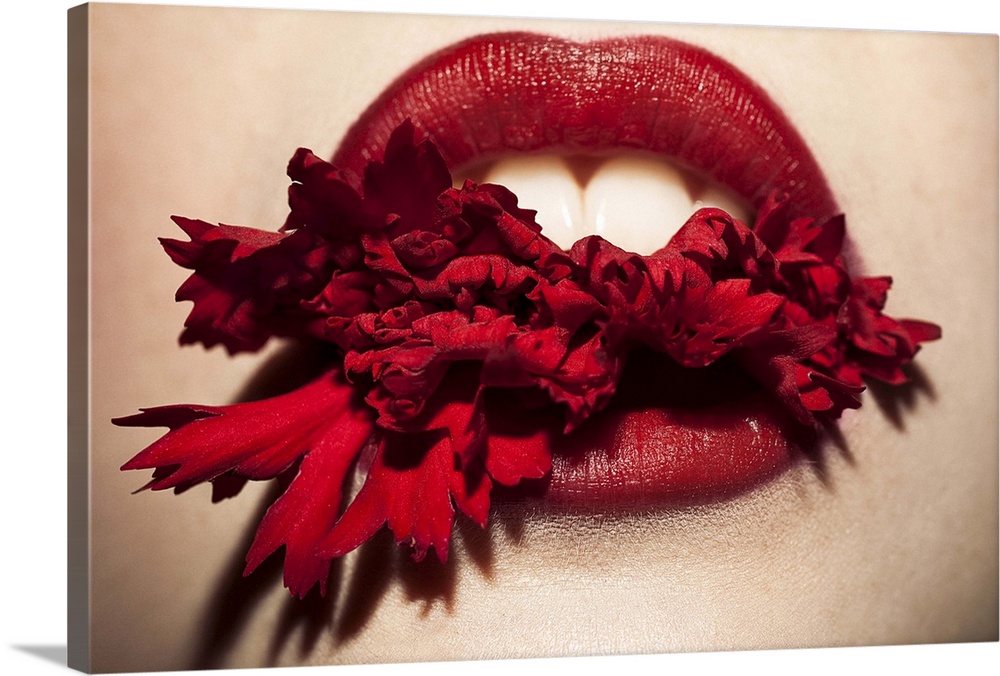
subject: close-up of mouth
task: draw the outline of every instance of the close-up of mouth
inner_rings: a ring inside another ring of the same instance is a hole
[[[349,130],[331,161],[335,166],[361,174],[367,162],[380,159],[392,131],[407,118],[433,141],[453,172],[509,153],[558,152],[569,154],[635,150],[666,157],[726,187],[758,208],[772,191],[787,193],[793,215],[825,220],[838,212],[823,175],[800,135],[763,90],[733,66],[702,48],[664,37],[646,36],[579,42],[533,33],[509,33],[474,37],[432,54],[403,74],[380,95]]]
[[[177,300],[195,302],[180,342],[224,346],[231,354],[257,351],[271,336],[315,340],[334,345],[340,361],[304,388],[272,398],[224,407],[181,405],[153,408],[113,421],[120,426],[167,426],[171,431],[123,465],[122,470],[155,469],[147,490],[182,489],[207,481],[219,488],[281,476],[291,483],[263,520],[247,560],[248,573],[284,543],[286,584],[296,596],[325,585],[330,562],[370,540],[385,524],[419,562],[431,548],[446,562],[454,519],[462,514],[485,528],[492,501],[539,500],[551,507],[608,513],[718,502],[748,491],[819,452],[824,430],[860,403],[864,376],[900,385],[920,343],[940,337],[938,326],[882,315],[890,278],[852,278],[844,261],[845,221],[802,137],[763,90],[733,66],[700,48],[662,37],[621,38],[580,43],[533,33],[498,33],[474,37],[438,51],[401,75],[359,116],[329,163],[301,147],[288,164],[290,213],[279,233],[173,217],[191,241],[160,238],[172,261],[195,272],[177,291]],[[541,155],[561,161],[577,188],[560,189],[554,200],[565,229],[543,230],[552,211],[536,209],[490,177],[507,175],[519,182],[511,157]],[[667,187],[687,197],[668,209],[638,195],[629,219],[612,203],[628,188],[620,177],[605,180],[605,160],[614,155],[668,167]],[[337,511],[355,463],[365,478],[341,515]]]
[[[676,166],[665,188],[708,187],[721,203],[752,225],[752,214],[771,194],[785,195],[789,217],[811,217],[821,224],[839,212],[820,168],[799,133],[767,94],[739,70],[706,50],[664,37],[644,36],[579,42],[536,33],[480,35],[432,54],[400,76],[368,108],[347,133],[330,163],[361,177],[368,162],[380,161],[392,132],[406,120],[437,146],[456,179],[465,175],[514,178],[504,184],[520,196],[519,207],[537,208],[515,183],[522,163],[505,172],[495,166],[506,157],[543,154],[542,172],[551,165],[551,155],[563,155],[568,173],[582,164],[591,173],[608,155],[652,156]],[[668,357],[647,352],[631,358],[611,404],[582,429],[561,437],[558,414],[535,420],[553,429],[552,472],[540,481],[525,481],[515,495],[535,495],[559,505],[598,510],[714,501],[752,487],[815,450],[818,431],[797,421],[732,359],[705,369],[681,369]],[[573,194],[536,218],[544,233],[568,250],[573,243],[570,233],[599,232],[614,244],[636,243],[646,255],[663,246],[696,208],[661,210],[654,194],[647,190],[631,210],[646,213],[597,229],[594,216],[572,208]],[[538,172],[521,179],[528,191]],[[554,233],[548,223],[566,224],[570,226]]]

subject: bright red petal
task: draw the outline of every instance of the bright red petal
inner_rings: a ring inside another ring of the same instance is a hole
[[[329,558],[316,555],[317,547],[333,526],[340,512],[342,491],[347,473],[371,436],[372,428],[369,413],[348,408],[343,410],[340,416],[331,417],[323,433],[305,455],[297,475],[283,495],[269,508],[258,529],[253,543],[247,555],[247,564],[244,575],[249,575],[260,563],[281,546],[285,546],[284,583],[293,595],[303,597],[315,584],[319,583],[321,595],[325,595],[331,562]]]
[[[158,491],[179,485],[209,481],[227,472],[258,480],[274,478],[319,442],[345,411],[357,410],[353,388],[338,373],[327,373],[309,384],[287,394],[265,400],[225,406],[204,406],[178,405],[144,409],[142,413],[113,420],[116,425],[134,427],[167,426],[171,431],[142,451],[122,466],[122,470],[169,468],[169,474],[154,479],[146,488]]]

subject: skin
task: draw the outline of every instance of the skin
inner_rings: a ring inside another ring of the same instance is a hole
[[[995,37],[632,24],[579,23],[92,5],[92,494],[93,668],[104,671],[340,663],[997,640],[997,156],[997,41]],[[643,514],[556,514],[537,507],[498,510],[487,533],[460,521],[448,564],[414,564],[384,536],[342,560],[327,600],[293,601],[280,584],[280,560],[275,557],[250,579],[241,579],[242,560],[269,496],[269,485],[248,486],[238,498],[213,505],[205,486],[182,495],[131,494],[148,475],[118,472],[120,465],[160,434],[158,430],[112,428],[109,419],[145,406],[182,402],[220,404],[239,399],[262,366],[282,357],[279,345],[241,357],[175,345],[189,305],[172,303],[172,293],[186,276],[156,246],[155,236],[178,236],[171,213],[273,230],[285,219],[286,161],[300,144],[328,156],[351,121],[396,74],[428,52],[468,35],[511,28],[545,31],[576,38],[658,32],[702,45],[736,64],[767,89],[807,139],[848,219],[849,231],[866,271],[896,279],[887,310],[895,316],[935,320],[946,336],[920,352],[915,384],[898,391],[871,387],[861,411],[844,416],[841,439],[814,462],[721,505]]]

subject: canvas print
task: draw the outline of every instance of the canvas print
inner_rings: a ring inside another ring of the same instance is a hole
[[[87,618],[69,647],[78,667],[98,672],[373,663],[983,641],[997,641],[997,38],[988,36],[101,4],[73,10],[87,44],[90,354],[88,543],[77,550],[83,578],[69,615]]]

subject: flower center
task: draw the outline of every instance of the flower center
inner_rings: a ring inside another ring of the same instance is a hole
[[[470,178],[481,183],[498,183],[511,189],[519,198],[519,206],[538,210],[536,221],[541,225],[546,236],[563,248],[588,235],[599,235],[627,251],[648,255],[664,246],[693,212],[702,207],[719,207],[747,223],[753,210],[744,200],[727,189],[702,179],[662,158],[640,155],[595,156],[513,155],[470,172]]]

